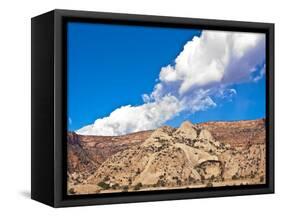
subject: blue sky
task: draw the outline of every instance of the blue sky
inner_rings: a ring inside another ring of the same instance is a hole
[[[68,67],[68,129],[72,131],[92,123],[97,119],[108,116],[114,110],[124,105],[139,105],[143,104],[142,94],[147,93],[151,93],[157,81],[161,67],[165,66],[173,62],[177,56],[182,50],[187,41],[191,40],[195,35],[200,36],[201,30],[133,26],[78,23],[68,23],[68,43],[67,47]],[[178,126],[183,120],[188,119],[195,123],[212,120],[230,120],[253,119],[260,118],[265,116],[265,80],[264,77],[256,82],[246,82],[239,84],[231,85],[235,89],[237,93],[231,100],[221,99],[216,100],[216,107],[190,114],[183,113],[165,123],[174,126]]]

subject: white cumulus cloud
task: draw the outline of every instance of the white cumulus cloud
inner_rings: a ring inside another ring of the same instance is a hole
[[[180,101],[175,97],[170,95],[166,95],[158,101],[144,103],[143,105],[135,106],[127,105],[119,108],[115,110],[107,117],[102,118],[97,120],[91,125],[86,126],[82,128],[77,131],[78,134],[91,135],[102,135],[106,136],[119,135],[123,135],[129,133],[147,130],[154,129],[160,126],[169,120],[177,115],[182,109]]]
[[[250,78],[250,74],[254,71],[259,64],[262,64],[265,59],[265,35],[256,33],[227,32],[221,31],[203,31],[200,37],[195,36],[192,40],[186,43],[182,51],[177,57],[174,64],[163,67],[160,72],[159,78],[160,82],[158,85],[162,86],[161,91],[157,86],[151,96],[153,97],[166,94],[166,90],[170,90],[173,85],[176,87],[177,94],[184,95],[193,88],[198,88],[220,84],[228,84],[246,81]]]
[[[143,94],[143,104],[138,106],[126,105],[116,109],[107,117],[102,118],[95,120],[93,124],[84,127],[75,132],[79,134],[90,135],[102,135],[106,136],[121,135],[146,130],[155,129],[182,112],[191,114],[200,111],[206,110],[217,105],[213,98],[230,99],[237,94],[235,89],[228,87],[232,84],[244,82],[255,82],[262,78],[265,72],[264,68],[265,56],[265,35],[257,33],[249,33],[231,32],[203,30],[200,36],[196,36],[184,45],[183,49],[176,58],[174,63],[161,68],[158,81],[150,94]],[[257,71],[257,68],[262,68],[258,75],[253,76],[252,73]]]

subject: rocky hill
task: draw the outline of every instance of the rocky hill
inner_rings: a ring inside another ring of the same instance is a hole
[[[114,154],[118,152],[139,144],[144,141],[151,135],[152,131],[145,131],[143,132],[133,133],[128,135],[120,136],[87,136],[79,135],[73,132],[69,132],[67,140],[68,142],[68,176],[69,182],[74,183],[84,183],[88,176],[94,173],[99,166],[109,157]]]
[[[265,140],[263,120],[246,122],[212,122],[194,125],[189,122],[185,122],[178,128],[162,127],[153,131],[141,132],[117,137],[83,136],[72,133],[68,135],[68,175],[69,179],[68,188],[70,194],[80,194],[146,190],[150,190],[178,188],[191,188],[264,183],[265,169]],[[252,141],[238,136],[239,132],[241,137],[252,135]]]

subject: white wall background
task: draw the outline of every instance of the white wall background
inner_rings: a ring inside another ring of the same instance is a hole
[[[277,0],[257,0],[253,1],[239,0],[228,1],[224,0],[198,0],[192,1],[182,0],[99,0],[47,0],[43,1],[35,0],[11,0],[7,1],[1,0],[0,6],[0,85],[0,216],[18,216],[22,215],[35,216],[103,216],[117,215],[128,216],[174,216],[178,215],[191,216],[267,216],[280,214],[280,173],[280,150],[281,134],[277,132],[281,127],[281,117],[277,111],[276,116],[276,195],[270,195],[230,197],[226,198],[202,199],[132,204],[113,205],[58,209],[53,209],[29,199],[30,193],[30,18],[55,8],[97,11],[132,13],[143,14],[177,16],[188,17],[267,22],[276,22],[276,41],[275,45],[276,53],[276,111],[280,110],[281,106],[278,94],[281,90],[281,86],[277,85],[281,82],[280,69],[280,39],[281,35],[280,24],[280,7]]]

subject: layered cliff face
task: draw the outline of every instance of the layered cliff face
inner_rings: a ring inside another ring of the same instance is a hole
[[[68,188],[70,194],[83,194],[130,191],[204,187],[264,183],[265,177],[265,135],[261,132],[265,132],[264,125],[261,124],[262,120],[246,122],[244,127],[244,122],[239,123],[235,122],[219,124],[215,124],[214,122],[194,125],[189,122],[185,122],[177,129],[169,127],[162,127],[153,131],[142,132],[124,136],[114,137],[80,136],[75,134],[69,134],[69,162],[68,173],[69,177]],[[249,142],[243,136],[250,136],[256,137]],[[235,134],[241,131],[246,133],[240,133],[240,137]],[[229,130],[228,127],[237,130],[233,131]],[[235,136],[236,140],[227,136]],[[245,146],[243,141],[247,141]],[[83,178],[76,178],[80,176]]]
[[[233,147],[244,147],[253,144],[263,144],[265,141],[265,119],[259,119],[257,120],[236,121],[230,122],[221,122],[223,121],[215,122],[211,122],[201,123],[196,126],[198,126],[206,129],[213,135],[215,139],[223,143],[229,144]]]
[[[68,133],[68,179],[70,183],[85,183],[85,182],[89,175],[93,174],[100,165],[109,157],[118,152],[139,144],[146,140],[150,135],[153,131],[145,131],[122,136],[85,136],[76,134],[72,132]]]

